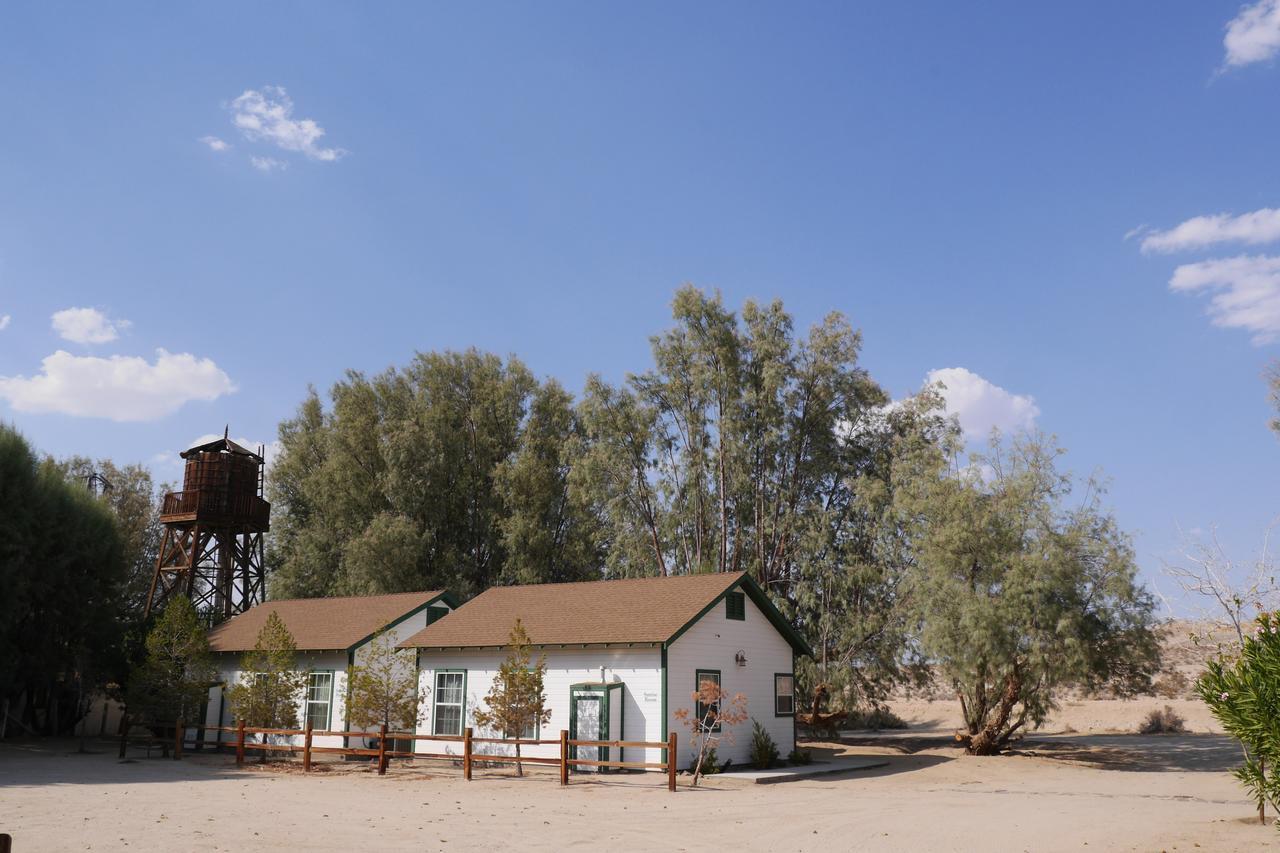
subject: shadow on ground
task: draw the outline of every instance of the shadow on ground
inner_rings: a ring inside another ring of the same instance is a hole
[[[1096,769],[1147,772],[1227,772],[1241,764],[1241,755],[1238,743],[1228,736],[1209,734],[1171,735],[1117,735],[1060,735],[1026,738],[1013,752],[1017,754],[1066,761]]]
[[[226,777],[243,772],[222,758],[206,754],[177,761],[160,757],[159,750],[154,750],[149,759],[143,750],[129,750],[126,760],[119,759],[115,744],[91,742],[84,753],[79,751],[77,740],[8,741],[0,745],[0,787],[33,786],[56,784],[133,784],[184,781],[202,781]]]

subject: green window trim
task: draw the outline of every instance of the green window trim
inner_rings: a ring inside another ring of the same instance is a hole
[[[331,728],[336,677],[334,670],[313,670],[309,673],[306,697],[306,721],[310,722],[313,729],[327,731]],[[316,676],[326,676],[328,684],[328,696],[322,700],[314,697],[313,692],[318,686],[322,691],[324,686],[315,684]],[[317,713],[320,707],[324,709],[322,714]]]
[[[795,682],[793,673],[774,673],[774,717],[795,717]],[[788,690],[785,694],[781,692],[779,683],[782,678],[789,681]],[[783,710],[782,703],[783,698],[791,704],[789,710]]]
[[[737,591],[732,591],[725,594],[726,614],[726,618],[730,620],[745,621],[745,593]]]
[[[435,735],[449,735],[458,736],[462,735],[465,728],[466,712],[466,695],[467,669],[436,669],[433,674],[431,733]],[[443,703],[446,708],[458,707],[459,711],[456,731],[441,731],[438,710],[442,704],[439,700],[441,691],[440,684],[441,676],[448,675],[461,675],[461,682],[459,688],[461,692],[459,702],[453,702]]]
[[[723,689],[723,684],[720,670],[699,668],[695,670],[695,694],[701,691],[701,683],[705,680],[713,680],[717,686]],[[708,709],[698,700],[695,704],[695,713],[700,725]],[[718,718],[716,723],[709,730],[714,733],[722,731]],[[714,679],[704,679],[704,676],[714,676]]]

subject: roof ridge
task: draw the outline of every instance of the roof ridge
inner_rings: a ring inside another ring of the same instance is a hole
[[[600,578],[595,580],[563,581],[540,583],[504,585],[493,585],[484,590],[480,595],[496,590],[510,590],[536,588],[579,586],[584,586],[607,583],[646,582],[665,580],[687,580],[697,578],[724,577],[722,578],[740,577],[748,574],[744,569],[733,572],[702,572],[690,574],[674,575],[657,575],[638,577],[614,578]]]
[[[427,590],[392,593],[384,593],[364,595],[299,597],[282,599],[268,599],[260,603],[255,607],[283,603],[321,601],[337,601],[385,598],[395,596],[401,596],[439,594],[443,593],[445,589],[431,589]]]

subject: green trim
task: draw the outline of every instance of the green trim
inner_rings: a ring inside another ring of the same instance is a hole
[[[325,723],[321,730],[329,730],[332,722],[334,692],[336,680],[336,671],[331,669],[313,669],[308,672],[308,679],[305,717],[308,722],[311,718],[311,706],[314,700],[311,699],[311,679],[313,675],[324,673],[329,674],[330,688],[329,697],[327,701],[327,711]]]
[[[792,650],[813,658],[814,652],[807,642],[774,605],[768,596],[748,574],[742,574],[735,583],[729,586],[665,641],[667,646],[671,645],[731,592],[739,588],[748,595],[775,628],[791,646]]]
[[[742,592],[734,591],[730,591],[725,594],[725,600],[726,606],[725,615],[726,619],[737,621],[745,621],[746,615],[745,600],[745,596]]]
[[[661,739],[665,742],[669,739],[668,724],[668,651],[665,643],[661,649]]]
[[[701,676],[704,674],[715,674],[717,686],[723,690],[723,684],[722,673],[720,669],[700,668],[695,668],[695,675],[694,694],[700,692]],[[700,712],[698,706],[703,704],[699,701],[695,701],[695,707],[694,711],[700,726],[705,713]],[[713,733],[722,731],[718,719],[711,729]]]
[[[446,616],[452,611],[448,606],[430,605],[427,608],[427,626],[433,624]]]
[[[407,612],[347,648],[352,653],[358,648],[371,640],[380,633],[390,630],[415,615],[422,612],[437,602],[444,601],[452,610],[460,606],[456,603],[457,599],[447,590]]]
[[[467,669],[432,669],[432,710],[430,728],[430,733],[434,735],[462,735],[466,727],[467,688],[468,674]],[[437,715],[439,688],[438,678],[441,673],[461,673],[463,677],[460,710],[459,731],[455,733],[437,731]]]
[[[794,672],[788,673],[778,673],[774,672],[774,717],[794,717],[796,700],[795,689],[795,681]],[[778,700],[779,696],[778,685],[778,677],[789,677],[792,681],[792,690],[791,694],[792,706],[792,711],[788,713],[783,713],[778,710]]]

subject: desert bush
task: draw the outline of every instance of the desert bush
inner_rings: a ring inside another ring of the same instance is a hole
[[[753,765],[758,769],[767,769],[779,760],[779,751],[776,743],[770,735],[757,720],[752,719],[752,740],[750,753]]]
[[[1185,697],[1193,689],[1190,679],[1179,670],[1168,670],[1160,675],[1153,683],[1153,693],[1159,697],[1172,699]]]
[[[788,757],[788,761],[794,765],[806,765],[811,764],[813,759],[811,753],[807,751],[796,748],[791,751]]]
[[[1139,733],[1145,735],[1171,733],[1183,733],[1187,731],[1184,718],[1167,705],[1160,709],[1155,709],[1149,712],[1139,727]]]
[[[877,706],[867,710],[855,710],[850,712],[842,728],[875,730],[888,729],[908,729],[908,723],[888,708],[883,706]]]

